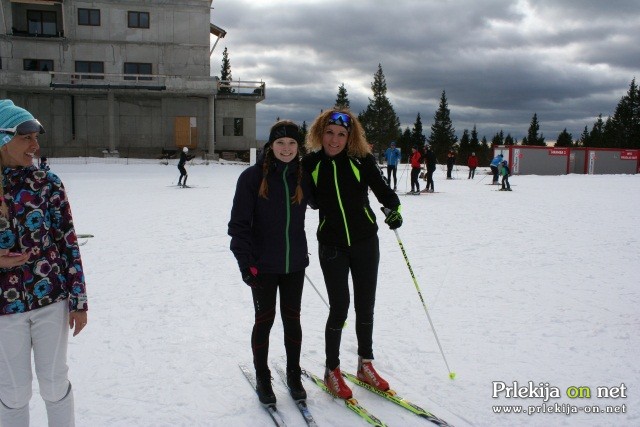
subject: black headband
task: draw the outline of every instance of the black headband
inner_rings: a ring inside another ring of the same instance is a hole
[[[269,137],[268,144],[272,144],[276,140],[280,138],[287,137],[295,139],[300,145],[302,142],[302,135],[300,134],[298,126],[294,124],[283,124],[272,128]]]

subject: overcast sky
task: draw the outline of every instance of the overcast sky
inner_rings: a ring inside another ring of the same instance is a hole
[[[269,129],[278,116],[309,125],[321,110],[334,105],[340,84],[344,83],[353,111],[359,113],[365,109],[372,95],[371,86],[378,64],[382,65],[388,90],[387,95],[401,121],[402,130],[413,125],[419,112],[427,138],[444,89],[457,136],[476,125],[480,139],[485,135],[489,141],[500,130],[520,140],[525,136],[534,113],[538,116],[540,131],[548,141],[554,140],[565,127],[577,140],[586,125],[590,130],[598,114],[611,115],[633,78],[640,80],[640,0],[357,0],[347,1],[291,0],[214,0],[211,22],[227,31],[226,37],[220,40],[211,58],[212,75],[220,76],[223,49],[227,46],[233,80],[265,81],[267,98],[257,105],[257,138],[267,139]]]

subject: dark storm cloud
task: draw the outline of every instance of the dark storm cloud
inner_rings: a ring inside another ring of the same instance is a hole
[[[258,105],[258,138],[264,139],[270,126],[277,117],[310,123],[322,108],[329,108],[335,100],[340,84],[345,83],[354,112],[363,111],[372,95],[370,86],[379,63],[385,75],[389,98],[401,120],[403,129],[412,125],[420,112],[427,137],[443,89],[446,93],[454,126],[458,135],[476,125],[480,136],[491,137],[501,129],[520,140],[526,133],[533,114],[537,113],[544,136],[551,141],[565,128],[577,138],[585,126],[591,127],[598,114],[610,115],[632,80],[640,75],[640,15],[636,1],[519,1],[497,0],[484,1],[398,0],[385,2],[357,1],[332,3],[309,1],[214,1],[213,22],[227,31],[227,37],[220,41],[212,58],[212,73],[219,75],[222,49],[228,47],[233,79],[266,81],[268,98]]]

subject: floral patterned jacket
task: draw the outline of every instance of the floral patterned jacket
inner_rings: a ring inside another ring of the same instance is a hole
[[[63,184],[55,174],[32,167],[20,168],[4,168],[2,174],[4,197],[9,213],[8,219],[0,215],[0,249],[8,249],[12,252],[31,252],[30,260],[22,266],[8,269],[0,268],[0,315],[5,315],[33,310],[68,298],[70,311],[88,309],[85,283],[81,259],[69,204]]]

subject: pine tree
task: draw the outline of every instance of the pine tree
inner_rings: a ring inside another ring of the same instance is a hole
[[[462,164],[469,156],[473,150],[471,150],[470,136],[468,129],[463,129],[463,135],[461,136],[459,146],[457,158],[459,158]]]
[[[230,61],[228,55],[227,47],[226,46],[223,52],[221,71],[221,75],[220,80],[226,82],[232,82],[231,67]],[[227,86],[221,86],[218,91],[218,93],[235,93],[235,89]]]
[[[558,136],[555,145],[555,147],[571,147],[574,145],[573,142],[573,138],[571,133],[568,133],[567,129],[565,128]]]
[[[606,145],[604,139],[604,122],[602,118],[602,114],[600,114],[597,119],[593,126],[588,138],[589,144],[588,146],[593,147],[605,147]]]
[[[426,137],[423,132],[423,125],[422,125],[420,113],[418,113],[411,133],[412,145],[417,145],[421,149],[423,148],[426,142]]]
[[[373,99],[369,98],[369,103],[365,111],[360,113],[359,118],[364,128],[368,142],[374,145],[374,151],[380,152],[389,145],[391,141],[396,141],[400,135],[400,121],[392,105],[386,95],[387,89],[385,77],[380,63],[378,69],[374,76],[374,80],[371,85],[373,95]]]
[[[412,133],[409,127],[406,127],[404,131],[397,141],[397,146],[401,151],[401,155],[402,161],[408,161],[409,156],[411,152],[412,142]]]
[[[504,134],[502,130],[499,131],[501,132],[496,133],[496,135],[492,138],[492,142],[491,142],[493,146],[498,145],[505,145],[504,142]]]
[[[476,153],[478,157],[479,161],[479,166],[488,166],[493,158],[493,154],[491,149],[485,136],[483,136],[480,146],[480,153]]]
[[[614,113],[610,118],[610,123],[605,123],[604,142],[608,147],[635,148],[640,148],[640,92],[634,78],[630,84],[629,90],[626,95],[622,97],[617,106]]]
[[[434,116],[434,122],[431,128],[431,133],[428,140],[436,157],[440,161],[444,161],[447,152],[452,149],[458,140],[456,136],[450,116],[450,112],[448,106],[445,92],[443,89],[440,102],[439,107]]]
[[[544,146],[546,145],[543,134],[538,135],[539,129],[540,128],[536,112],[534,113],[527,135],[526,139],[523,137],[523,145]]]
[[[476,152],[476,156],[477,155],[479,154],[480,146],[480,142],[478,138],[478,135],[476,126],[474,123],[474,126],[471,132],[470,143],[470,151],[472,152]]]
[[[515,141],[513,137],[508,133],[504,140],[504,145],[515,145],[517,141]]]
[[[588,127],[586,125],[580,137],[580,138],[576,143],[575,145],[578,146],[586,147],[590,146],[589,137]]]
[[[349,102],[347,91],[344,85],[344,83],[342,83],[339,87],[337,96],[335,104],[336,107],[349,109],[350,107],[350,100]]]

